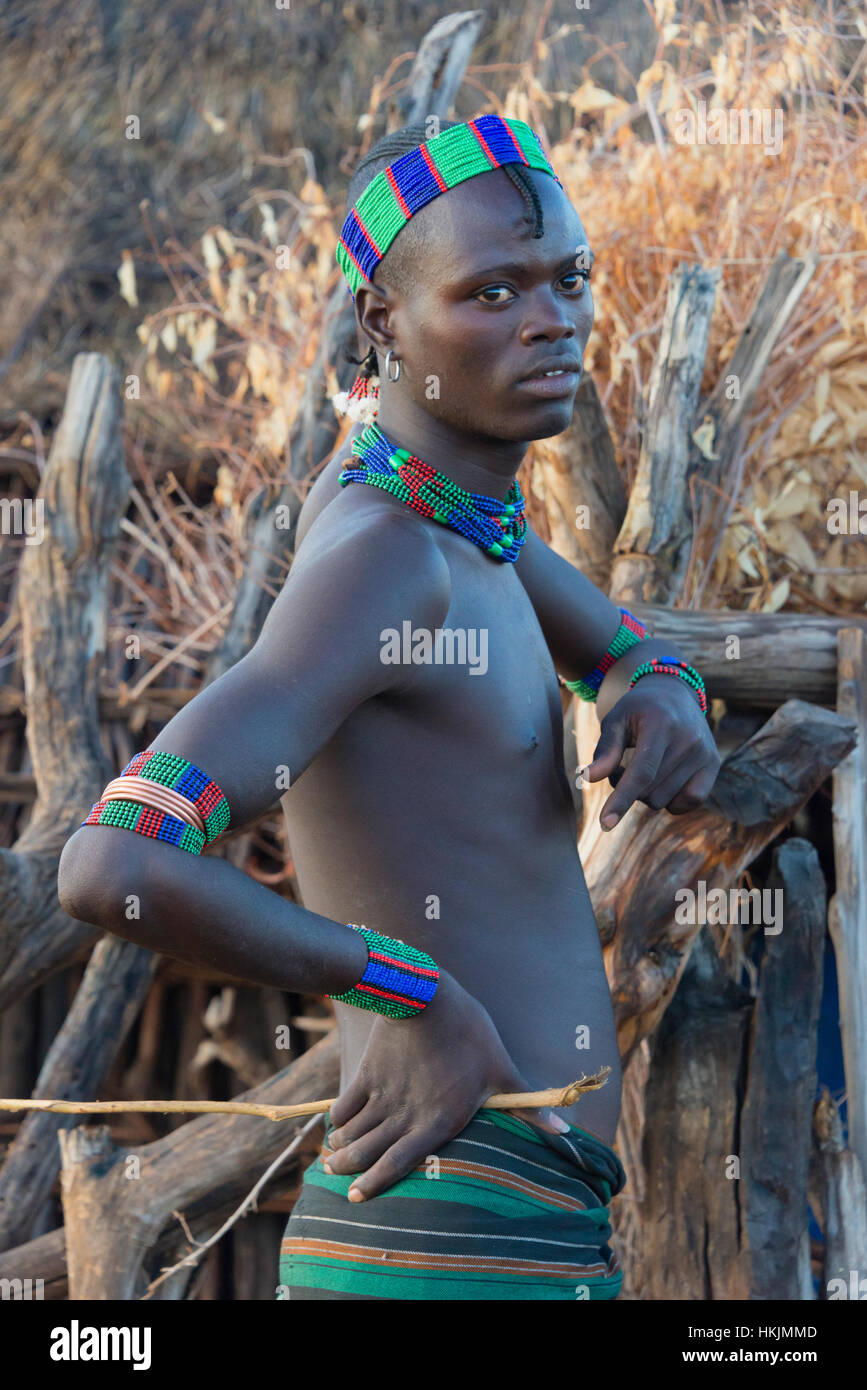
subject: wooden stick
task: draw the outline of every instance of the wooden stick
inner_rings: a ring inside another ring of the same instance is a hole
[[[80,1102],[55,1099],[0,1099],[0,1111],[17,1111],[22,1110],[69,1114],[152,1113],[213,1113],[253,1115],[277,1121],[326,1112],[333,1106],[336,1098],[283,1106],[238,1102],[162,1100]],[[585,1093],[601,1088],[607,1081],[611,1068],[606,1066],[589,1077],[583,1076],[565,1088],[552,1088],[535,1092],[505,1093],[491,1096],[483,1103],[482,1108],[507,1109],[551,1107],[562,1108],[571,1106]]]

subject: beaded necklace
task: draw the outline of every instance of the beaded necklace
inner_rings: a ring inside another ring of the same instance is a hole
[[[352,451],[361,461],[355,466],[349,461],[339,476],[341,487],[355,481],[377,486],[399,498],[422,515],[460,533],[490,555],[504,562],[515,562],[526,537],[527,526],[524,498],[516,481],[510,489],[506,501],[467,491],[424,461],[392,443],[376,423],[372,423],[352,444]]]

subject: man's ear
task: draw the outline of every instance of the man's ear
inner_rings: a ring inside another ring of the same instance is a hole
[[[356,304],[357,322],[361,331],[383,356],[396,345],[396,338],[390,326],[391,307],[391,296],[387,290],[368,282],[359,286],[356,292]]]

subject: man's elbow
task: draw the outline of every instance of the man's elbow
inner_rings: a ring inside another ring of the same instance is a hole
[[[116,840],[117,835],[127,836],[127,832],[110,827],[85,827],[78,829],[63,846],[58,868],[58,898],[63,911],[75,919],[111,930],[122,904],[120,872],[127,881],[127,891],[135,891],[130,888],[134,870],[127,855],[121,855]]]

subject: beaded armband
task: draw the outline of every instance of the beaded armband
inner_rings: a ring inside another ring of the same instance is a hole
[[[591,673],[585,677],[573,682],[559,677],[562,684],[585,701],[595,701],[605,675],[614,663],[631,648],[649,636],[644,625],[624,608],[620,608],[621,622],[617,632],[604,655]]]
[[[230,819],[228,802],[218,785],[199,768],[183,757],[165,752],[148,749],[136,754],[120,775],[109,783],[81,825],[108,825],[126,829],[173,844],[196,855],[228,827]]]
[[[703,713],[707,715],[708,703],[704,683],[700,675],[694,667],[674,657],[655,657],[638,666],[632,675],[628,689],[632,687],[642,676],[650,674],[663,674],[672,675],[683,680],[698,693],[700,706]]]
[[[431,1002],[437,987],[440,972],[435,962],[428,954],[397,939],[386,937],[357,924],[347,924],[362,934],[368,948],[368,964],[359,982],[344,993],[327,996],[333,999],[378,1012],[392,1018],[405,1018],[419,1013]]]

